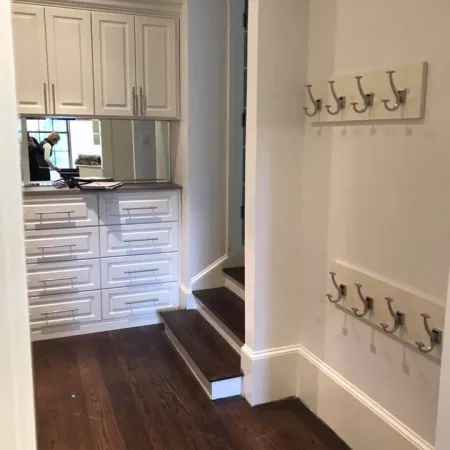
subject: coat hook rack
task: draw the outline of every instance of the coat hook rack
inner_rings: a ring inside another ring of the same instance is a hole
[[[333,111],[332,112],[331,105],[325,105],[326,108],[329,114],[334,116],[339,114],[341,111],[345,109],[346,105],[346,97],[344,96],[339,97],[336,92],[334,86],[335,82],[336,81],[333,80],[329,81],[330,86],[333,97],[336,102],[337,106],[337,110]]]
[[[434,349],[436,345],[440,345],[442,342],[442,331],[434,328],[432,329],[430,328],[429,323],[430,316],[425,313],[420,314],[424,320],[424,326],[427,333],[430,339],[430,345],[428,346],[422,342],[416,340],[416,344],[420,352],[425,354],[429,353]]]
[[[404,325],[405,323],[405,315],[403,312],[399,311],[394,311],[392,304],[394,301],[393,299],[389,297],[385,297],[385,301],[386,300],[388,305],[389,311],[394,320],[394,324],[392,328],[389,328],[389,325],[386,323],[382,323],[380,324],[384,331],[385,332],[389,334],[393,334],[399,327]]]
[[[364,107],[360,108],[357,106],[359,102],[352,102],[351,104],[353,108],[356,113],[361,114],[365,112],[371,107],[373,106],[374,100],[374,93],[365,93],[365,92],[362,86],[361,79],[364,77],[360,76],[356,76],[355,79],[357,80],[357,84],[359,92],[363,100]]]
[[[387,110],[392,112],[398,110],[401,106],[405,104],[407,100],[407,89],[402,89],[398,90],[395,84],[394,78],[395,70],[390,70],[386,72],[389,76],[390,86],[395,97],[396,102],[393,107],[388,104],[392,101],[388,99],[383,99],[382,101],[384,105]]]
[[[323,108],[323,100],[321,99],[315,99],[312,92],[312,85],[306,85],[307,91],[308,89],[308,94],[312,104],[314,105],[314,108],[312,112],[307,112],[309,111],[309,107],[303,107],[303,111],[304,110],[306,115],[310,117],[313,117],[317,115]]]
[[[347,293],[347,286],[343,284],[338,284],[336,280],[336,273],[334,272],[329,272],[331,276],[333,284],[338,293],[337,299],[333,299],[333,298],[332,294],[326,294],[327,297],[330,302],[334,304],[339,303],[343,297],[345,297]]]
[[[365,316],[370,312],[368,311],[373,311],[374,304],[373,306],[374,299],[371,297],[365,297],[362,292],[362,285],[358,283],[355,283],[357,290],[359,296],[364,305],[364,310],[359,312],[358,308],[354,307],[353,306],[352,310],[357,317],[361,318]]]

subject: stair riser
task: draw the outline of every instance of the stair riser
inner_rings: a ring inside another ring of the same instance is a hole
[[[204,305],[201,301],[194,297],[197,311],[201,314],[210,325],[219,333],[236,352],[240,355],[241,353],[241,349],[244,344],[233,332]]]
[[[170,329],[165,322],[165,333],[177,351],[183,359],[192,373],[211,400],[216,400],[224,398],[232,397],[241,395],[242,389],[242,377],[238,377],[214,382],[209,382],[204,376],[195,363],[186,351],[183,346]]]
[[[231,277],[225,274],[225,287],[241,298],[241,299],[245,301],[245,288]]]

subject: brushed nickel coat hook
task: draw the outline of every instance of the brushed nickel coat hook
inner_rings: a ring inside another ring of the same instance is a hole
[[[357,317],[361,318],[365,316],[370,312],[368,311],[373,311],[373,304],[374,300],[372,297],[364,296],[362,292],[362,285],[358,283],[355,283],[359,297],[363,303],[364,307],[363,311],[359,311],[356,307],[351,308],[354,313]]]
[[[326,294],[327,297],[330,302],[334,304],[339,303],[342,299],[342,298],[346,296],[347,292],[347,286],[343,284],[338,284],[336,280],[336,273],[334,272],[329,272],[331,276],[333,284],[338,293],[337,299],[333,299],[333,298],[332,294]]]
[[[335,116],[333,115],[338,115],[341,111],[345,109],[346,105],[346,97],[344,96],[339,97],[336,92],[334,86],[335,82],[336,81],[333,80],[329,81],[330,86],[333,97],[336,102],[337,106],[337,110],[333,111],[332,112],[331,105],[325,105],[326,108],[329,114]]]
[[[306,115],[310,117],[313,117],[318,114],[323,108],[323,100],[321,99],[315,99],[312,92],[312,85],[306,85],[307,91],[308,89],[308,94],[312,104],[314,105],[314,108],[312,112],[307,112],[309,111],[309,107],[303,107],[303,111],[304,110]]]
[[[398,90],[395,84],[394,78],[395,70],[390,70],[386,72],[388,75],[391,89],[395,97],[395,102],[394,106],[388,106],[391,100],[387,99],[382,100],[386,109],[391,112],[398,110],[401,106],[405,104],[407,100],[407,89],[402,89]]]
[[[386,323],[382,323],[380,324],[384,331],[385,332],[389,334],[393,334],[399,327],[404,325],[405,321],[405,315],[403,312],[399,311],[394,311],[392,304],[394,301],[393,299],[389,297],[384,297],[387,302],[389,311],[394,320],[394,324],[392,328],[389,328],[389,325]]]
[[[427,333],[430,339],[430,343],[429,346],[420,341],[416,341],[416,344],[420,352],[425,354],[429,353],[434,349],[436,345],[440,345],[442,342],[442,331],[434,328],[432,329],[430,328],[429,323],[430,316],[425,313],[420,314],[424,320],[424,326]]]
[[[364,106],[361,108],[358,107],[358,102],[352,102],[351,104],[353,108],[356,113],[361,114],[365,112],[371,107],[373,106],[374,100],[374,93],[365,93],[365,92],[362,86],[361,79],[364,77],[360,76],[354,76],[357,81],[358,89],[361,96],[362,97]]]

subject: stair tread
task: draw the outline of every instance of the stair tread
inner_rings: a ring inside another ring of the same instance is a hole
[[[245,267],[234,267],[232,268],[227,268],[223,269],[223,272],[232,278],[236,281],[243,286],[245,286]]]
[[[243,342],[245,342],[245,303],[241,298],[225,287],[216,288],[196,291],[193,292],[194,296],[205,306],[225,325]]]
[[[219,381],[242,376],[241,369],[240,356],[201,315],[197,310],[177,310],[173,311],[160,312],[160,315],[170,330],[175,336],[181,344],[202,373],[209,382]]]

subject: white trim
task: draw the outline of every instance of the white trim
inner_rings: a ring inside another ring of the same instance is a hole
[[[225,287],[241,298],[244,302],[245,300],[245,287],[227,274],[225,273],[224,272],[225,278]]]
[[[13,0],[17,3],[21,3],[56,7],[103,11],[134,14],[141,14],[164,17],[179,18],[181,14],[182,0]]]
[[[250,360],[255,361],[270,358],[296,353],[298,353],[299,349],[298,345],[294,345],[288,346],[269,349],[268,350],[254,351],[246,344],[242,347],[242,351]]]
[[[195,284],[196,283],[205,277],[212,271],[214,270],[221,265],[227,260],[228,256],[228,254],[226,253],[214,262],[208,266],[194,277],[191,280],[191,284]]]
[[[93,333],[111,331],[116,330],[143,326],[154,325],[162,323],[158,313],[154,313],[146,316],[131,318],[125,318],[120,320],[92,323],[79,324],[77,328],[63,327],[55,327],[39,330],[32,331],[31,336],[32,341],[46,340]],[[171,310],[175,308],[160,309],[158,312]]]

